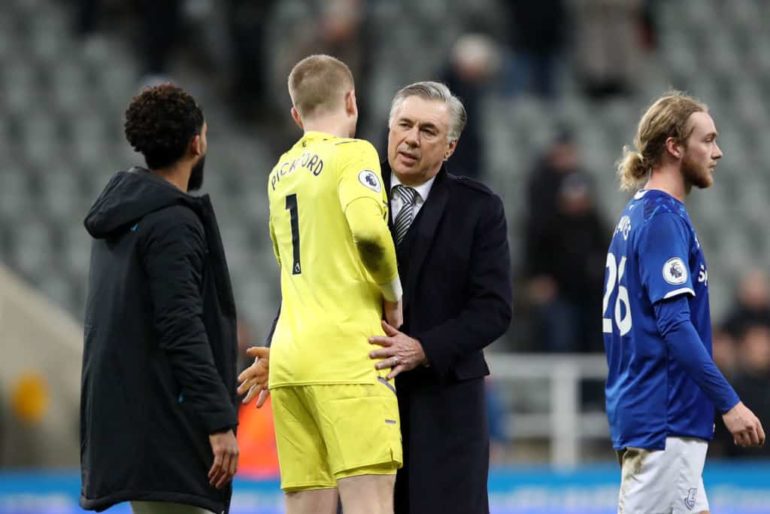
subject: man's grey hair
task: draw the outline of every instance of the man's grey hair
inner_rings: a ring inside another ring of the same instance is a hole
[[[416,96],[428,100],[441,101],[447,105],[450,113],[450,121],[448,131],[448,140],[453,141],[458,140],[465,126],[467,120],[467,116],[465,108],[459,98],[453,95],[447,86],[442,83],[431,81],[424,81],[411,84],[398,91],[392,100],[389,117],[389,127],[392,123],[396,112],[405,99],[411,96]]]

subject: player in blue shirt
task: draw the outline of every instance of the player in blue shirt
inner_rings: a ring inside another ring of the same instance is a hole
[[[645,113],[638,127],[634,152],[627,149],[618,169],[622,189],[634,190],[643,185],[626,206],[615,229],[607,257],[603,313],[604,341],[609,370],[606,386],[606,404],[613,446],[619,453],[622,471],[618,513],[708,512],[708,503],[701,478],[708,442],[713,436],[714,408],[718,409],[736,444],[743,446],[762,445],[766,438],[759,419],[744,405],[713,362],[708,292],[708,268],[683,201],[693,186],[707,189],[713,182],[713,173],[722,154],[717,142],[717,131],[705,105],[681,93],[674,92],[658,99]]]

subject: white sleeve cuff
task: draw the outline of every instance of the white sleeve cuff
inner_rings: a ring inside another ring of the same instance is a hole
[[[397,302],[401,300],[403,293],[402,286],[398,274],[390,283],[384,284],[379,284],[379,287],[385,299],[390,302]]]
[[[694,290],[688,287],[684,288],[677,289],[669,292],[662,298],[664,299],[668,299],[685,293],[689,294],[693,296],[696,296]]]

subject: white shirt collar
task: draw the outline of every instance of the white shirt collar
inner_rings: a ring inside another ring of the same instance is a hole
[[[418,194],[423,203],[426,201],[434,183],[436,176],[434,176],[419,186],[408,186],[413,188]],[[402,185],[395,173],[391,173],[391,178],[390,191],[392,192],[395,186]]]

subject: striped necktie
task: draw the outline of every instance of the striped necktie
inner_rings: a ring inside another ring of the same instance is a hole
[[[394,225],[397,245],[402,242],[414,218],[414,210],[415,204],[418,194],[414,188],[400,185],[394,187],[394,193],[397,194],[402,202],[402,206],[395,219]]]

